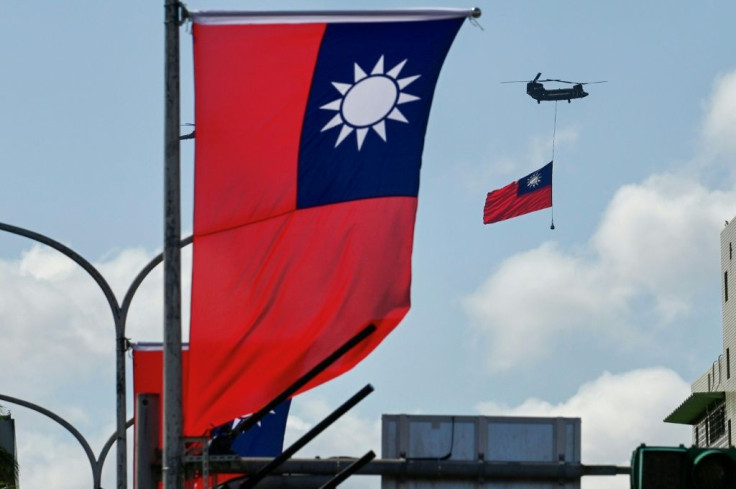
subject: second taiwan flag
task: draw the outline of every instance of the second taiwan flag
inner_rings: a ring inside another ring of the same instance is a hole
[[[485,202],[483,223],[488,224],[516,217],[552,206],[552,175],[553,161],[540,169],[500,189],[495,190],[488,193]]]
[[[186,433],[199,433],[242,414],[257,410],[370,323],[378,330],[308,385],[307,389],[345,372],[367,355],[405,317],[410,305],[411,257],[422,150],[433,94],[442,63],[458,30],[470,10],[398,11],[392,16],[350,12],[316,16],[212,13],[193,14],[196,132],[194,235],[189,385],[184,414]]]

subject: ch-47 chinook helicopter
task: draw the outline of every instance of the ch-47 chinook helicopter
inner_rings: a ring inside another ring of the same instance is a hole
[[[583,98],[590,95],[582,89],[584,84],[605,83],[605,81],[585,82],[573,82],[556,79],[549,79],[539,80],[541,73],[538,73],[534,79],[530,81],[510,81],[501,83],[527,83],[526,93],[540,104],[543,101],[554,101],[567,100],[569,104],[572,99]],[[573,85],[571,88],[551,89],[546,89],[542,82],[552,82],[565,83]]]

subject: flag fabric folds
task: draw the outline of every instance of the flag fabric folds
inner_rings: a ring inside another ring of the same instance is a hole
[[[504,220],[553,206],[552,205],[552,175],[553,161],[540,169],[500,189],[495,190],[488,193],[485,202],[483,223],[488,224]]]
[[[189,385],[184,405],[185,433],[200,433],[244,413],[256,412],[368,324],[375,324],[378,330],[305,387],[311,388],[349,370],[376,347],[405,316],[410,306],[411,257],[422,150],[432,97],[443,60],[468,11],[449,10],[440,15],[410,15],[406,12],[387,18],[321,14],[323,18],[290,16],[271,18],[233,14],[193,13],[196,136],[194,226]]]

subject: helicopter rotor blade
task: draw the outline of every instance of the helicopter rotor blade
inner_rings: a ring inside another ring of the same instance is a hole
[[[579,82],[575,82],[557,79],[549,79],[545,80],[541,80],[541,81],[546,82],[554,82],[572,84],[576,84]]]
[[[541,72],[540,72],[531,80],[523,80],[505,81],[499,82],[502,83],[535,83],[539,81],[539,82],[550,81],[548,80],[539,80],[540,76],[541,76]]]
[[[570,84],[575,85],[597,84],[600,83],[607,83],[607,81],[580,82],[563,80],[559,79],[539,79],[542,73],[538,73],[533,80],[521,80],[505,81],[499,82],[503,84],[512,83],[538,83],[553,82]]]
[[[542,82],[554,82],[571,84],[576,85],[578,84],[583,85],[589,84],[606,83],[607,81],[582,82],[570,81],[563,80],[557,79],[549,79],[547,80],[539,80]]]

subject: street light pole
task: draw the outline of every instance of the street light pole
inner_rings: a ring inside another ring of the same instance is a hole
[[[93,489],[101,489],[101,479],[104,462],[111,447],[119,438],[119,433],[116,431],[108,440],[103,447],[98,457],[95,456],[89,444],[86,439],[76,428],[63,418],[57,414],[37,404],[17,398],[0,394],[0,400],[6,401],[15,404],[28,408],[45,416],[51,419],[59,424],[75,437],[82,447],[88,459],[92,473],[93,485]],[[133,419],[129,419],[124,425],[124,430],[133,425]]]
[[[75,262],[89,274],[101,289],[109,305],[113,318],[115,330],[116,354],[116,415],[117,489],[127,489],[127,475],[126,402],[125,352],[127,348],[127,341],[125,337],[125,325],[127,310],[133,294],[123,310],[119,305],[117,299],[109,284],[97,269],[88,261],[72,249],[42,234],[26,229],[0,222],[0,231],[4,231],[31,239],[46,245],[60,252]]]
[[[179,35],[181,4],[176,0],[165,0],[165,132],[164,221],[164,303],[163,368],[163,489],[181,489],[183,485],[182,397],[181,348],[180,208],[180,120]]]
[[[153,258],[136,276],[125,295],[121,306],[108,282],[92,264],[72,249],[53,239],[40,233],[16,226],[0,222],[0,230],[28,238],[48,246],[58,251],[76,263],[90,275],[100,288],[106,299],[114,320],[116,348],[116,422],[117,427],[113,442],[108,440],[108,444],[115,443],[117,455],[117,489],[127,489],[127,442],[125,433],[131,422],[126,419],[126,388],[125,355],[128,346],[125,332],[128,313],[135,294],[142,282],[148,275],[163,259],[163,253]],[[192,244],[193,237],[189,236],[178,243],[179,248]],[[106,446],[104,452],[105,458],[111,446]]]

